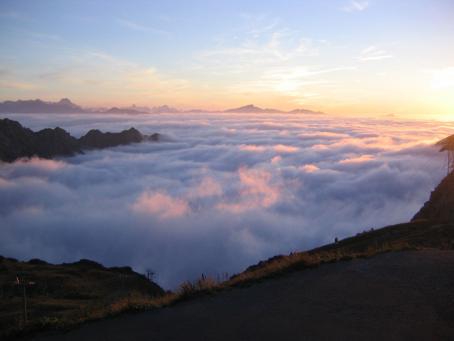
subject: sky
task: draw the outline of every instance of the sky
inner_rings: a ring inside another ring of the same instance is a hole
[[[59,125],[78,138],[90,129],[118,131],[134,126],[147,135],[158,131],[164,138],[159,142],[147,142],[86,152],[79,155],[48,160],[36,158],[0,164],[0,254],[24,260],[39,258],[53,263],[72,262],[85,257],[108,266],[130,266],[142,273],[148,268],[155,270],[157,282],[167,289],[176,288],[182,281],[198,279],[202,274],[216,277],[227,273],[231,275],[272,256],[309,249],[371,229],[409,221],[428,199],[432,190],[446,174],[445,157],[433,143],[454,133],[454,122],[336,117],[332,115],[186,113],[129,115],[95,114],[86,115],[30,114],[0,114],[35,130]]]
[[[285,109],[304,108],[338,114],[375,116],[391,114],[414,118],[454,119],[454,44],[454,2],[450,0],[343,0],[219,1],[197,0],[192,1],[160,0],[153,1],[45,0],[1,0],[0,5],[0,100],[38,98],[55,101],[65,96],[84,106],[160,105],[167,104],[180,108],[221,109],[253,103],[259,106]]]

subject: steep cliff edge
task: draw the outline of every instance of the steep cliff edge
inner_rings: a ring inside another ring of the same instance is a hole
[[[412,221],[423,220],[421,219],[437,222],[444,222],[442,223],[454,222],[454,171],[444,178],[431,194],[430,198],[413,218]]]

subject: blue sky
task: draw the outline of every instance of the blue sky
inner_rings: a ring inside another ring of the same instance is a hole
[[[454,32],[454,1],[389,1],[385,0],[275,1],[7,1],[0,2],[0,42],[2,49],[0,60],[0,99],[39,98],[51,100],[66,96],[84,105],[159,105],[165,103],[181,107],[220,108],[253,102],[258,105],[285,108],[305,107],[341,113],[364,114],[395,114],[438,117],[454,114],[454,61],[452,39]]]

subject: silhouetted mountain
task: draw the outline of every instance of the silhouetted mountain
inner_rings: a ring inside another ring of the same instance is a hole
[[[162,135],[158,133],[153,133],[153,134],[148,136],[144,135],[143,136],[146,140],[151,141],[152,141],[156,142],[161,140],[162,139]]]
[[[117,108],[119,107],[112,107],[111,109],[105,110],[102,112],[109,113],[117,113],[136,114],[153,113],[151,114],[170,113],[179,113],[180,111],[176,108],[165,105],[153,107],[151,109],[147,107],[138,107],[134,105],[133,106],[127,107]]]
[[[150,109],[150,113],[158,114],[161,113],[176,113],[181,112],[177,109],[172,107],[170,107],[167,105],[161,105],[163,106],[152,107],[154,108]]]
[[[105,111],[103,111],[103,113],[107,113],[122,114],[141,114],[146,113],[148,112],[141,111],[134,109],[113,107]]]
[[[56,156],[68,156],[81,153],[83,149],[93,149],[104,148],[146,141],[159,141],[162,136],[156,133],[149,136],[143,135],[137,130],[133,128],[117,133],[103,133],[98,130],[91,130],[79,139],[74,138],[67,132],[59,127],[52,129],[48,128],[35,132],[22,126],[19,122],[8,119],[0,119],[0,160],[7,162],[11,162],[19,158],[36,156],[44,158],[52,158]]]
[[[138,106],[134,104],[132,105],[124,108],[133,110],[146,113],[150,112],[151,109],[149,107],[145,106]]]
[[[118,133],[103,133],[99,130],[95,129],[89,131],[86,135],[82,136],[79,140],[80,146],[87,149],[99,149],[132,143],[138,143],[144,140],[142,135],[136,128],[131,128]]]
[[[57,102],[46,102],[39,99],[33,100],[29,100],[7,101],[0,103],[0,112],[5,113],[81,113],[86,111],[79,106],[73,103],[69,99],[65,98]]]
[[[228,109],[229,110],[224,110],[225,113],[278,113],[282,112],[282,111],[275,109],[267,109],[269,108],[264,109],[256,106],[252,104],[248,105],[246,105],[238,108]]]
[[[322,112],[318,111],[314,111],[306,109],[295,109],[290,111],[287,113],[294,114],[325,114]]]
[[[185,110],[181,112],[184,113],[216,113],[220,111],[212,110],[196,109],[188,109],[190,110]]]
[[[290,111],[286,111],[277,109],[267,108],[264,109],[256,106],[252,104],[248,105],[247,105],[237,108],[236,108],[225,110],[222,112],[229,113],[279,113],[300,114],[325,114],[319,111],[314,111],[306,109],[295,109]]]
[[[39,99],[33,100],[29,100],[7,101],[0,103],[0,113],[102,113],[125,114],[142,114],[151,113],[155,114],[168,113],[252,113],[280,113],[303,114],[323,114],[322,112],[303,109],[295,109],[290,111],[268,108],[261,108],[251,104],[236,108],[224,110],[207,110],[199,109],[181,110],[167,105],[157,106],[151,108],[144,106],[138,106],[134,105],[126,107],[96,108],[83,108],[73,103],[69,99],[65,98],[57,102],[46,102]]]
[[[77,139],[73,137],[67,132],[61,128],[57,127],[53,129],[47,128],[39,131],[34,134],[34,142],[37,150],[37,154],[41,157],[47,158],[51,158],[57,155],[73,155],[81,152],[81,147]]]
[[[0,160],[10,162],[21,157],[30,157],[34,155],[45,158],[50,158],[56,155],[72,155],[81,151],[78,141],[64,130],[58,127],[54,129],[44,129],[35,133],[30,129],[22,127],[19,122],[7,119],[0,119]]]

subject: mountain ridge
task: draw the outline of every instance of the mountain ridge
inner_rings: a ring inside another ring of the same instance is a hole
[[[48,128],[35,132],[28,128],[23,127],[19,122],[5,118],[0,120],[0,160],[6,162],[12,162],[17,159],[24,157],[31,157],[36,156],[49,159],[58,156],[72,156],[76,154],[83,153],[83,150],[108,148],[133,143],[137,143],[145,141],[159,141],[160,135],[156,133],[149,136],[144,135],[134,128],[115,133],[108,132],[104,133],[98,130],[93,129],[78,139],[72,136],[62,128],[58,127],[52,129]]]
[[[166,105],[156,106],[151,108],[144,106],[138,106],[134,105],[125,107],[95,108],[84,108],[72,102],[68,98],[64,98],[56,102],[47,102],[39,99],[31,100],[25,100],[9,101],[0,102],[0,113],[88,113],[125,114],[151,114],[174,113],[271,113],[304,114],[325,114],[322,112],[299,108],[288,111],[270,108],[263,108],[250,104],[234,108],[230,108],[223,110],[214,110],[194,109],[182,110]]]

